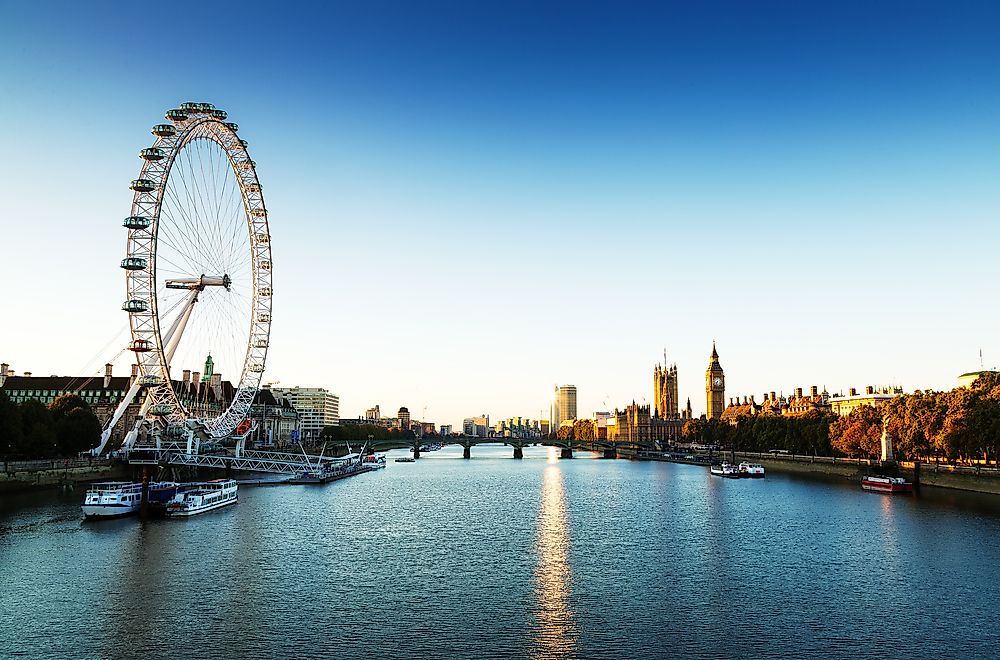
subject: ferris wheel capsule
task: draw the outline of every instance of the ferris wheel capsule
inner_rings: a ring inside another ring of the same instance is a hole
[[[156,124],[151,130],[152,134],[158,137],[171,137],[175,135],[177,131],[174,125],[170,124]]]
[[[148,352],[154,349],[154,345],[151,341],[144,339],[136,339],[131,342],[128,347],[128,350],[139,353],[143,353]]]
[[[146,268],[148,263],[146,258],[142,257],[127,257],[121,261],[121,268],[128,270],[142,270]]]
[[[149,414],[159,417],[170,415],[173,411],[173,406],[169,404],[161,403],[151,405],[148,410]]]
[[[165,113],[165,118],[172,121],[177,122],[181,122],[186,121],[189,117],[189,113],[183,110],[178,108],[169,110]]]
[[[152,221],[148,217],[140,216],[129,216],[123,221],[123,226],[129,229],[145,229],[149,227]]]
[[[129,188],[137,192],[152,192],[156,187],[156,182],[150,179],[136,179],[131,181]]]
[[[166,153],[164,150],[156,147],[147,148],[140,151],[140,158],[147,160],[151,160],[156,161],[161,160],[165,157]]]
[[[137,299],[129,299],[122,306],[122,310],[131,313],[141,313],[149,311],[149,305],[145,300]]]

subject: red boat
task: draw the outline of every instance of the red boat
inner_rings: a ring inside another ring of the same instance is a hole
[[[866,476],[862,480],[862,487],[866,490],[893,493],[911,493],[913,489],[913,484],[899,477]]]

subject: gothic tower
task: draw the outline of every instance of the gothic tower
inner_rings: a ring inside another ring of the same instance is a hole
[[[724,398],[725,387],[724,378],[724,372],[719,362],[719,357],[713,341],[713,350],[711,355],[709,367],[706,372],[707,419],[719,419],[725,407]]]
[[[664,361],[663,365],[657,364],[654,368],[654,383],[653,412],[654,416],[663,419],[677,419],[680,415],[678,393],[678,373],[676,364],[668,365],[666,361],[666,352],[664,352]]]

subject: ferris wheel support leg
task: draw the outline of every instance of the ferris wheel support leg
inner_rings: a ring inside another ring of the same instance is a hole
[[[188,299],[183,310],[173,324],[164,337],[164,355],[167,365],[171,363],[187,323],[193,310],[194,304],[197,300],[200,292],[199,288],[192,288],[188,295]]]
[[[102,432],[100,445],[91,451],[92,455],[96,456],[100,456],[104,451],[110,438],[112,431],[129,406],[141,387],[137,378],[119,404],[105,428]]]

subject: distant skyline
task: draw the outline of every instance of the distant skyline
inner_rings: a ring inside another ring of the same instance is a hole
[[[714,338],[726,373],[726,397],[815,385],[837,391],[866,385],[950,389],[962,372],[1000,365],[1000,315],[995,284],[1000,228],[1000,4],[984,2],[688,3],[400,3],[355,3],[205,6],[175,31],[126,3],[6,3],[0,27],[0,228],[0,267],[5,283],[0,360],[37,375],[97,373],[125,342],[122,218],[130,211],[128,183],[139,171],[138,150],[151,144],[150,127],[183,100],[207,101],[230,112],[255,158],[270,215],[274,260],[274,324],[265,380],[285,386],[324,387],[340,395],[342,416],[361,416],[372,404],[457,426],[470,415],[547,417],[553,384],[575,384],[580,416],[652,399],[652,367],[664,354],[679,367],[679,399],[705,412],[704,375]],[[116,374],[128,374],[126,355],[116,361]]]

